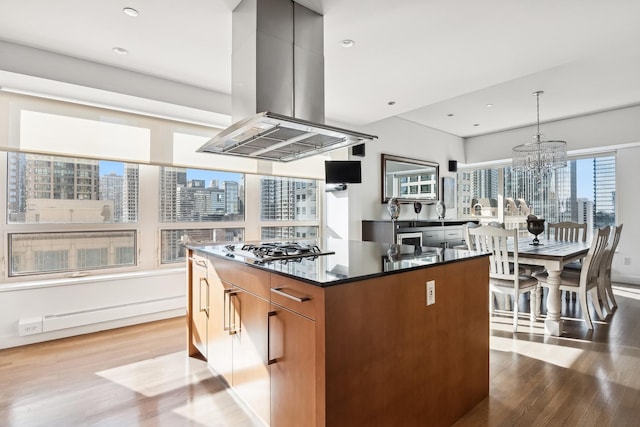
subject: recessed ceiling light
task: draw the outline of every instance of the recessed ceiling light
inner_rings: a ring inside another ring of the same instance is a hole
[[[475,127],[480,126],[478,125],[480,124],[476,123],[472,125]]]
[[[485,107],[490,108],[494,106],[494,104],[490,103],[489,103],[485,105],[487,106]]]
[[[356,41],[348,39],[345,39],[341,41],[340,44],[343,48],[350,48],[354,46]]]
[[[139,16],[139,12],[135,9],[130,7],[125,7],[124,9],[123,7],[123,12],[127,15],[132,17],[136,17]]]
[[[387,104],[391,106],[395,105],[397,103],[394,101],[389,101]]]
[[[114,53],[121,55],[126,55],[129,53],[127,49],[120,47],[113,47],[112,49]]]
[[[455,115],[452,113],[447,114],[448,117],[452,117]]]

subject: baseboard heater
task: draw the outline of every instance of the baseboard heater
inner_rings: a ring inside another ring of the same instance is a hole
[[[185,295],[171,297],[153,300],[99,308],[88,310],[58,314],[38,316],[27,319],[20,319],[19,324],[19,335],[27,335],[64,329],[111,321],[138,316],[185,308],[186,304]]]

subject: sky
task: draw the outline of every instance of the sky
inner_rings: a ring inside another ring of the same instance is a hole
[[[594,195],[593,184],[593,159],[581,159],[576,161],[577,179],[577,198],[586,198],[593,200]]]
[[[196,179],[205,180],[207,185],[212,180],[218,180],[219,182],[226,181],[233,181],[240,182],[243,174],[236,173],[194,169],[187,169],[187,179],[190,180]],[[124,163],[122,162],[105,161],[101,160],[99,163],[100,167],[100,175],[108,175],[114,172],[120,176],[124,176]]]

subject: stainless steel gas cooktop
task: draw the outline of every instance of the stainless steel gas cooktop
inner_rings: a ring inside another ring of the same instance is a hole
[[[301,260],[304,258],[309,258],[313,259],[322,256],[336,253],[332,251],[323,251],[317,245],[294,242],[265,242],[267,243],[245,244],[238,248],[234,245],[228,245],[224,247],[227,249],[227,256],[241,256],[250,261],[261,263],[265,263],[275,261],[290,261]]]

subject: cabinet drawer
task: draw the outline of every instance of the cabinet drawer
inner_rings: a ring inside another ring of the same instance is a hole
[[[248,291],[269,301],[270,273],[234,261],[230,261],[220,258],[211,256],[210,259],[211,270],[215,272],[222,281]]]
[[[321,303],[323,295],[323,289],[315,286],[282,276],[271,274],[271,301],[276,304],[289,309],[312,319],[316,319],[318,311],[321,309]]]
[[[445,239],[445,234],[444,230],[430,230],[426,231],[423,231],[423,245],[426,246],[434,246],[432,245],[439,246]]]
[[[204,275],[206,275],[208,263],[208,257],[194,252],[191,257],[192,261],[192,267],[194,271],[194,275],[196,270],[200,272],[204,272]]]
[[[445,240],[454,240],[463,239],[463,230],[460,228],[455,228],[451,229],[446,229],[445,232]]]

